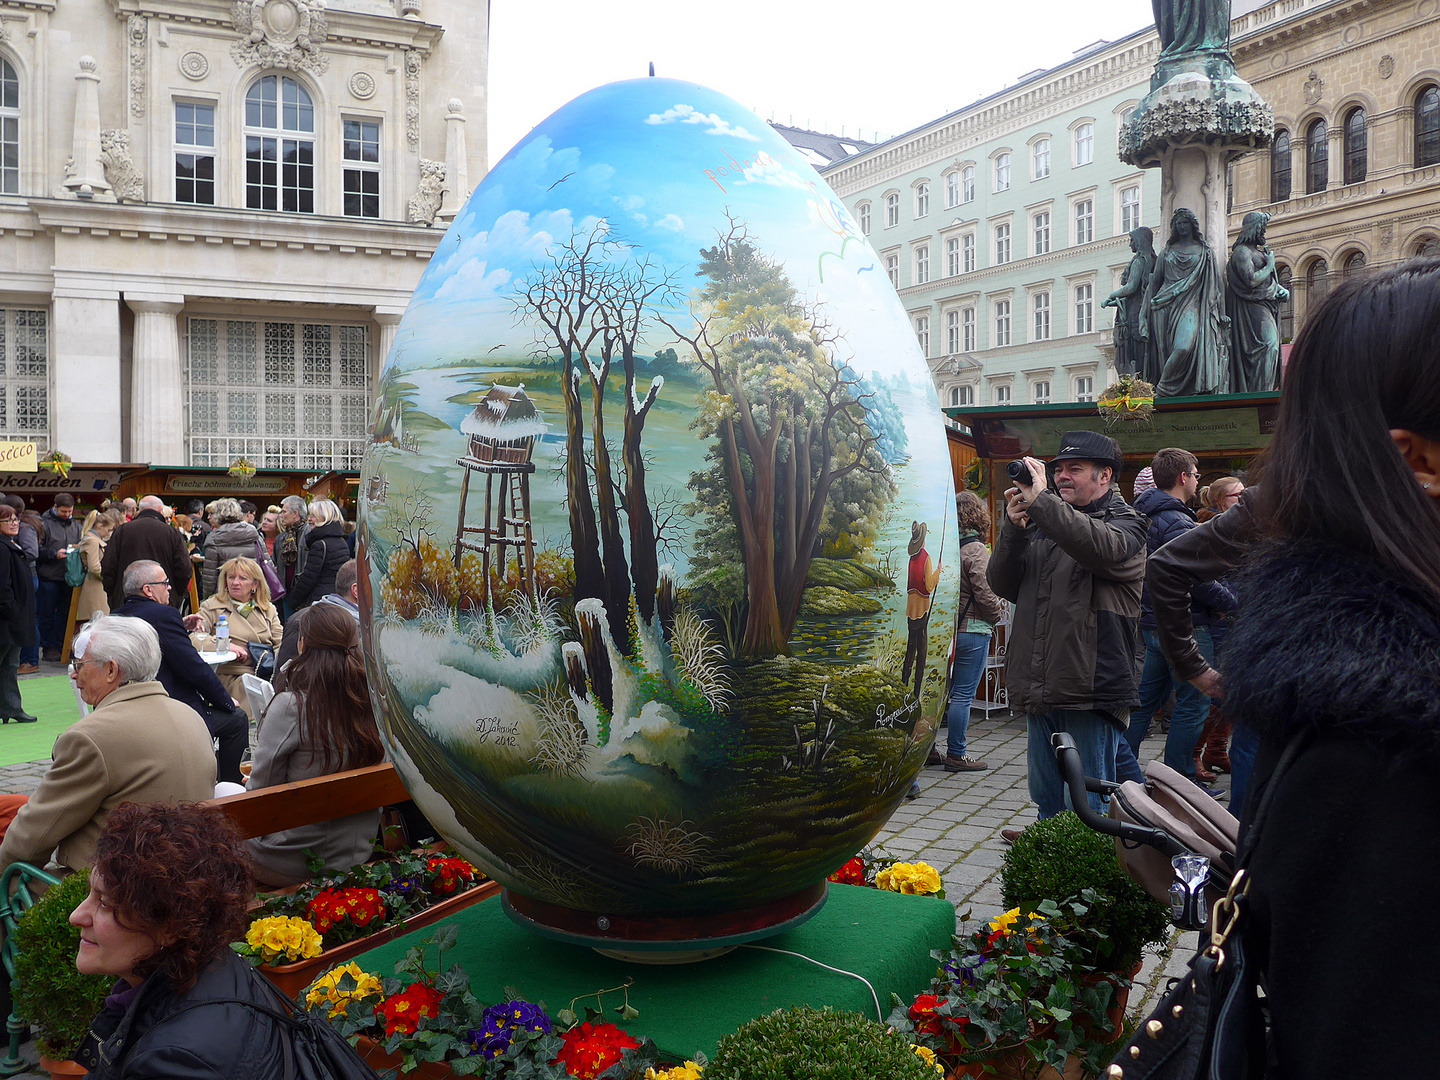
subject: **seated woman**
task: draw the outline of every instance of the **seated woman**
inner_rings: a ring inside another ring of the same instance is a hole
[[[194,805],[126,803],[113,811],[98,839],[88,898],[69,917],[81,934],[76,966],[81,974],[110,976],[119,980],[77,1055],[95,1080],[135,1080],[154,1077],[235,1077],[242,1061],[246,1077],[278,1079],[286,1075],[282,1032],[273,1018],[242,1003],[283,1010],[276,991],[228,946],[245,935],[253,887],[238,830],[223,812]]]
[[[281,642],[283,631],[278,610],[272,602],[268,586],[258,562],[248,557],[237,557],[229,560],[219,569],[217,593],[203,601],[197,614],[186,617],[185,624],[197,649],[203,652],[214,652],[216,647],[214,636],[221,613],[226,615],[232,650],[238,657],[219,666],[216,671],[230,696],[238,702],[249,717],[250,709],[242,680],[243,674],[255,672],[255,659],[246,645],[260,644],[275,649]]]
[[[265,712],[248,786],[251,791],[381,763],[384,755],[367,688],[355,618],[337,606],[317,605],[303,613],[297,656],[287,669],[286,692],[277,695]],[[247,841],[257,883],[270,888],[307,881],[306,849],[314,850],[324,861],[328,871],[343,872],[368,859],[381,817],[378,808],[317,825],[302,826]]]

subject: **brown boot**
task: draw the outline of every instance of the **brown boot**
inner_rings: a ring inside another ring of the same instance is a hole
[[[1212,710],[1213,727],[1208,728],[1208,738],[1204,739],[1201,760],[1204,766],[1216,772],[1230,773],[1232,771],[1228,748],[1232,725],[1218,710]]]
[[[1201,783],[1211,783],[1217,779],[1216,774],[1208,769],[1202,760],[1202,754],[1216,721],[1216,714],[1212,711],[1206,721],[1199,739],[1193,751],[1193,757],[1196,776]]]

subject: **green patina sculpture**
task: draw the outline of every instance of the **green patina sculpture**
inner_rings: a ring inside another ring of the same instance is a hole
[[[1280,378],[1280,337],[1278,323],[1279,305],[1289,299],[1289,292],[1278,282],[1274,255],[1266,245],[1265,231],[1271,215],[1257,211],[1246,215],[1227,268],[1226,283],[1227,308],[1231,322],[1231,393],[1246,393],[1277,390]]]
[[[1145,292],[1153,272],[1156,260],[1152,229],[1142,226],[1130,231],[1130,244],[1133,256],[1122,278],[1121,286],[1102,303],[1102,307],[1113,307],[1117,308],[1114,326],[1115,362],[1118,375],[1143,375],[1146,369],[1145,358],[1147,347],[1146,337],[1140,332],[1140,312]]]
[[[1162,55],[1166,57],[1210,50],[1229,50],[1231,0],[1151,0],[1162,49]]]
[[[1145,381],[1155,384],[1157,397],[1193,396],[1229,392],[1228,340],[1229,330],[1224,312],[1224,286],[1212,248],[1204,240],[1196,215],[1184,206],[1173,212],[1169,239],[1154,268],[1141,311],[1140,332],[1149,338]]]

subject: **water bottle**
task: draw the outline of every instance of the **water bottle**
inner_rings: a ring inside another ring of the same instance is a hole
[[[230,652],[228,619],[227,614],[222,612],[219,616],[215,634],[215,651],[217,655],[224,655]]]

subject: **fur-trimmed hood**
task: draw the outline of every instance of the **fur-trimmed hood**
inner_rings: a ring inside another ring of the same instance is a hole
[[[1283,742],[1305,724],[1319,731],[1355,735],[1376,746],[1402,745],[1440,751],[1440,608],[1420,590],[1372,562],[1331,544],[1281,544],[1263,552],[1242,579],[1240,614],[1218,661],[1225,680],[1227,716],[1269,738]]]

